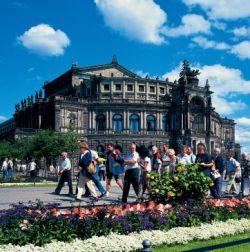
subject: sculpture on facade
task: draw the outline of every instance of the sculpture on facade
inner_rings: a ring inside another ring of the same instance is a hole
[[[191,69],[188,61],[186,60],[184,60],[182,64],[181,73],[180,71],[179,77],[180,77],[178,81],[181,84],[187,85],[189,84],[193,85],[198,86],[198,77],[197,77],[200,73],[199,69]]]

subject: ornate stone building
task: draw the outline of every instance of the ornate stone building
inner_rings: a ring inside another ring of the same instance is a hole
[[[198,85],[198,70],[191,70],[187,61],[183,62],[179,80],[174,82],[168,80],[152,79],[147,76],[143,78],[125,68],[119,64],[115,56],[110,64],[106,64],[80,68],[75,64],[66,72],[52,81],[44,83],[44,95],[41,91],[36,93],[35,97],[31,96],[17,104],[14,117],[6,127],[0,126],[0,137],[3,138],[7,136],[15,138],[32,133],[40,129],[47,129],[61,132],[74,131],[78,133],[80,138],[88,140],[92,148],[96,148],[100,151],[105,151],[106,143],[112,142],[126,149],[131,142],[141,145],[151,146],[155,145],[160,146],[166,142],[175,149],[179,150],[182,143],[193,147],[195,151],[198,142],[204,142],[209,152],[216,146],[228,149],[232,149],[237,153],[241,147],[235,143],[235,124],[233,120],[221,117],[212,106],[210,86],[208,80],[204,87]]]

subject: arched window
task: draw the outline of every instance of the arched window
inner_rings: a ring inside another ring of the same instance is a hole
[[[162,119],[162,131],[164,132],[168,132],[170,130],[169,119],[167,115],[164,115]]]
[[[130,117],[130,130],[133,131],[139,131],[140,129],[139,120],[139,116],[135,114],[132,114]]]
[[[96,121],[96,128],[98,131],[105,130],[106,126],[105,124],[106,124],[105,116],[103,114],[99,114],[98,116],[97,114]]]
[[[113,130],[116,131],[122,131],[123,127],[122,126],[123,122],[122,117],[120,114],[115,114],[113,117]]]
[[[156,129],[156,120],[155,116],[151,115],[148,115],[146,119],[147,121],[147,131],[155,131]]]

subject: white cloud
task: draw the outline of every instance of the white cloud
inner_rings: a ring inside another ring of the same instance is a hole
[[[4,116],[0,116],[0,121],[4,121],[8,119]]]
[[[239,27],[232,30],[234,31],[232,31],[234,35],[238,37],[238,36],[241,37],[250,36],[250,28],[248,28],[244,26],[241,26],[243,27]]]
[[[181,22],[181,25],[177,27],[173,28],[169,27],[165,27],[163,30],[164,34],[167,36],[173,37],[184,36],[188,36],[194,34],[202,33],[207,34],[211,33],[210,29],[211,27],[210,22],[204,19],[204,17],[200,15],[193,14],[183,15]]]
[[[229,68],[225,66],[218,64],[214,65],[194,66],[194,68],[199,68],[201,73],[199,76],[200,84],[203,87],[208,78],[211,88],[211,90],[214,91],[212,102],[214,107],[215,107],[217,112],[226,115],[235,113],[236,111],[243,110],[247,108],[246,104],[240,100],[235,100],[237,99],[237,95],[242,94],[250,94],[250,80],[245,80],[242,73],[239,69]],[[165,74],[163,77],[164,78],[168,77],[170,81],[172,81],[178,78],[180,67],[177,67],[170,72]],[[236,95],[229,100],[228,101],[228,97],[232,94]]]
[[[230,45],[226,43],[222,42],[212,41],[214,40],[209,40],[206,38],[202,36],[197,36],[191,39],[197,45],[203,48],[204,49],[208,49],[225,50],[229,53],[236,55],[239,58],[243,60],[248,59],[250,59],[250,41],[243,41],[239,43],[234,45]]]
[[[240,43],[233,46],[232,47],[231,53],[236,55],[238,57],[243,60],[246,59],[250,59],[250,41],[244,41],[240,42]]]
[[[214,107],[215,107],[216,112],[217,112],[224,115],[229,115],[234,113],[237,111],[245,110],[247,107],[247,105],[243,102],[241,100],[235,101],[229,101],[225,98],[220,97],[217,93],[215,94],[214,94],[212,98],[213,106]]]
[[[161,9],[159,5],[152,0],[136,0],[138,1],[130,0],[95,0],[96,5],[102,14],[104,18],[106,25],[113,29],[130,38],[135,39],[142,42],[149,43],[157,44],[158,45],[164,43],[164,37],[162,36],[160,31],[167,20],[167,14]]]
[[[182,0],[185,4],[192,7],[193,6],[197,5],[201,7],[207,14],[210,18],[214,19],[235,20],[241,18],[245,18],[250,16],[250,1],[248,0],[195,0]]]
[[[240,126],[249,127],[250,129],[250,118],[244,117],[239,118],[235,119],[235,122]],[[249,132],[250,134],[250,131]]]
[[[242,147],[242,151],[250,153],[250,118],[244,117],[239,118],[235,119],[236,124],[235,137],[236,142],[237,142],[241,143]]]
[[[39,25],[31,27],[30,29],[24,32],[24,34],[17,37],[17,41],[23,45],[21,46],[23,46],[29,50],[40,55],[49,56],[59,56],[64,54],[64,49],[70,45],[70,41],[66,34],[62,31],[60,29],[56,30],[54,28],[47,24],[39,24]]]
[[[230,48],[231,47],[227,44],[223,42],[217,42],[212,40],[208,40],[207,38],[201,36],[197,36],[197,37],[192,38],[192,41],[199,45],[201,47],[205,49],[211,48],[219,50],[225,50]]]

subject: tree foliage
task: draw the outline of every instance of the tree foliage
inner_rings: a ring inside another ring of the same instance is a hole
[[[63,151],[71,153],[77,149],[78,143],[78,138],[77,134],[73,132],[61,133],[56,133],[52,131],[41,131],[34,135],[34,136],[18,139],[13,143],[5,141],[0,141],[0,158],[8,157],[12,157],[20,159],[24,159],[26,160],[32,157],[37,159],[41,159],[43,157],[48,158],[46,157],[57,156]]]

